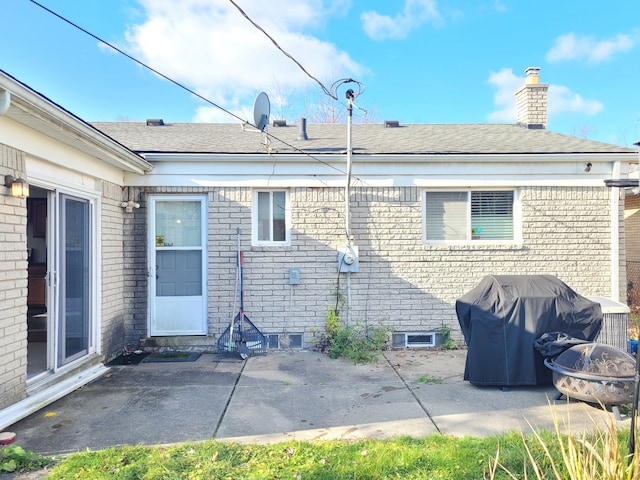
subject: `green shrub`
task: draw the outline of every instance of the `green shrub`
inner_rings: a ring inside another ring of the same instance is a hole
[[[375,363],[387,343],[388,333],[386,329],[381,327],[375,328],[364,326],[354,325],[356,326],[342,326],[338,328],[328,347],[328,353],[331,358],[337,358],[342,357],[347,358],[357,363]]]
[[[314,336],[312,342],[316,350],[328,354],[330,358],[334,359],[342,357],[347,358],[357,363],[376,363],[388,340],[388,329],[381,327],[374,328],[357,324],[348,327],[341,323],[337,310],[333,307],[329,307],[325,319],[325,332],[321,334],[316,330],[312,332]]]
[[[19,471],[37,470],[54,463],[53,459],[41,456],[32,452],[24,450],[22,447],[15,445],[8,445],[0,449],[0,473],[11,473]]]
[[[451,336],[451,331],[450,327],[443,325],[437,332],[441,334],[442,342],[438,348],[445,350],[449,350],[456,349],[457,345]]]

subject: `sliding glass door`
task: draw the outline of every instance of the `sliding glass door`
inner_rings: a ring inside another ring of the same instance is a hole
[[[90,344],[92,307],[91,302],[92,255],[91,228],[91,204],[88,200],[60,194],[59,198],[60,206],[59,212],[60,226],[58,250],[59,295],[58,316],[58,365],[63,365],[88,353]]]

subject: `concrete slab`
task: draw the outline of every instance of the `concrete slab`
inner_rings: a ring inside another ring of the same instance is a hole
[[[59,454],[126,444],[156,445],[210,439],[248,443],[270,443],[292,439],[300,440],[382,438],[404,435],[420,437],[438,432],[458,436],[486,436],[513,430],[531,431],[527,422],[534,428],[553,428],[555,414],[563,425],[569,421],[572,433],[593,428],[595,422],[613,421],[613,414],[582,402],[562,400],[549,405],[556,393],[552,386],[514,388],[505,392],[498,388],[476,387],[463,380],[466,351],[394,350],[385,352],[378,365],[357,365],[341,359],[334,360],[315,352],[270,352],[265,356],[249,358],[246,362],[235,356],[203,355],[193,363],[150,363],[112,367],[108,374],[8,428],[17,433],[16,445],[41,454]],[[617,423],[622,429],[629,424],[629,419]]]
[[[19,433],[19,445],[28,450],[43,454],[59,454],[126,444],[160,444],[210,439],[222,415],[244,363],[239,361],[227,362],[214,362],[211,355],[202,355],[196,362],[176,363],[144,363],[137,365],[112,367],[106,375],[19,422],[10,428]]]
[[[391,365],[404,380],[440,432],[456,436],[491,436],[514,430],[527,433],[534,429],[554,430],[556,421],[565,430],[565,426],[574,432],[605,426],[607,421],[615,420],[611,414],[596,406],[564,398],[556,401],[557,392],[553,385],[512,387],[506,391],[498,387],[475,386],[464,380],[465,351],[396,351],[384,352]],[[625,422],[616,422],[621,426]]]
[[[407,422],[416,423],[410,430],[416,435],[423,436],[437,431],[402,380],[385,362],[379,365],[356,365],[342,359],[333,360],[318,352],[276,352],[267,356],[253,359],[247,363],[216,436],[217,439],[232,439],[236,441],[245,441],[247,436],[261,436],[263,440],[291,438],[362,438],[364,431],[370,433],[375,431],[377,437],[407,434]]]

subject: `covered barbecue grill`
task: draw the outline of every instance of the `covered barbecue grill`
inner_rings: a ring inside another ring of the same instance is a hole
[[[477,286],[456,301],[457,317],[468,348],[464,379],[475,385],[509,386],[549,384],[552,380],[551,372],[544,364],[544,358],[534,347],[534,341],[544,333],[561,332],[577,339],[591,341],[597,337],[602,325],[602,313],[600,305],[578,294],[556,277],[548,275],[498,275],[484,277]]]

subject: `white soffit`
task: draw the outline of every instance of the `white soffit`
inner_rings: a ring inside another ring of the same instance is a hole
[[[4,116],[89,155],[119,168],[127,172],[143,174],[151,170],[152,166],[141,157],[72,114],[4,73],[0,71],[0,91],[10,91],[11,105]]]

